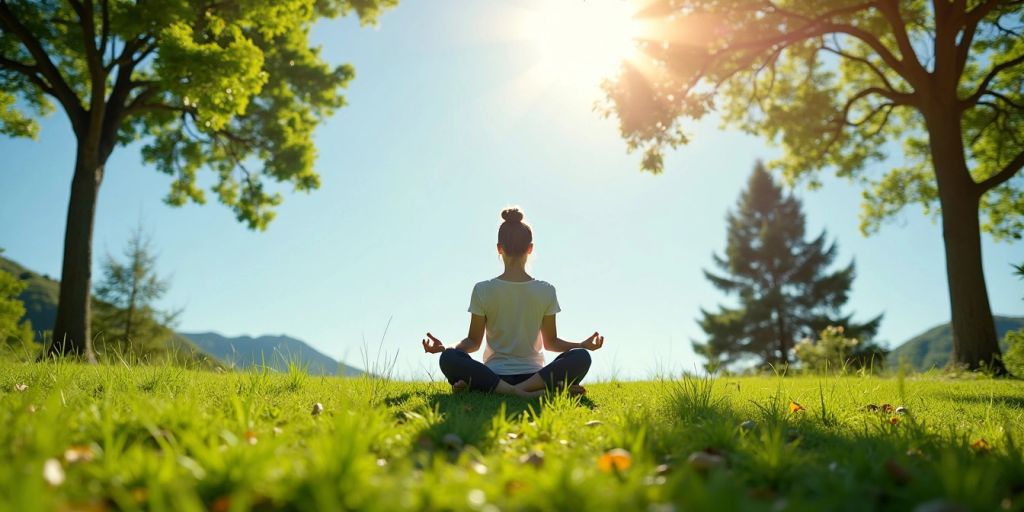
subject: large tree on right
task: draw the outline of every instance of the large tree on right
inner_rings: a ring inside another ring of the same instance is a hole
[[[920,204],[928,214],[941,215],[954,337],[954,360],[972,370],[985,366],[1004,374],[982,267],[981,232],[986,231],[996,239],[1019,238],[1024,225],[1024,187],[1019,173],[1024,164],[1024,1],[1012,0],[652,0],[638,16],[648,29],[640,57],[626,63],[618,77],[605,83],[610,114],[617,115],[628,149],[644,151],[643,169],[657,173],[663,169],[663,150],[689,142],[682,124],[718,110],[726,123],[766,138],[781,148],[783,156],[770,164],[789,180],[818,186],[821,171],[828,169],[865,187],[860,229],[867,235],[910,204]],[[901,156],[892,167],[873,173],[894,152]]]

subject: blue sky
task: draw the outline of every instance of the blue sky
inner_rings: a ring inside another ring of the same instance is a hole
[[[563,310],[558,319],[561,336],[573,341],[599,329],[607,338],[605,349],[595,354],[594,376],[644,379],[659,371],[691,369],[700,364],[689,345],[702,334],[694,321],[700,307],[711,308],[726,299],[704,280],[701,271],[725,245],[725,212],[733,206],[756,158],[770,159],[776,152],[760,140],[720,128],[712,120],[692,128],[693,144],[670,154],[663,176],[640,173],[638,155],[627,155],[614,122],[593,112],[598,86],[538,65],[538,45],[511,36],[513,21],[540,2],[437,0],[405,3],[381,17],[379,28],[361,29],[350,19],[319,24],[314,34],[330,63],[354,63],[358,75],[346,94],[350,103],[316,131],[322,188],[310,194],[288,193],[276,219],[265,233],[247,231],[221,204],[171,208],[162,203],[170,178],[142,165],[137,146],[117,149],[108,164],[97,213],[94,269],[105,252],[117,253],[141,217],[159,250],[159,268],[174,280],[164,306],[184,309],[179,330],[212,330],[228,335],[290,334],[347,363],[361,365],[361,347],[375,348],[391,318],[383,349],[398,356],[397,372],[412,379],[436,375],[436,356],[423,355],[417,343],[427,329],[453,345],[465,335],[471,286],[502,271],[494,246],[501,207],[522,205],[535,230],[534,276],[555,283]],[[940,226],[913,207],[875,236],[863,238],[857,230],[860,189],[830,177],[819,192],[800,190],[811,234],[825,227],[840,246],[840,264],[856,258],[858,272],[849,306],[861,319],[885,312],[879,338],[895,344],[950,318]],[[8,256],[40,272],[59,277],[66,210],[74,152],[73,137],[61,113],[45,118],[38,141],[0,139],[4,163],[0,176],[0,244]],[[984,258],[991,300],[996,314],[1024,315],[1024,284],[1012,276],[1010,264],[1024,261],[1024,245],[985,241]]]

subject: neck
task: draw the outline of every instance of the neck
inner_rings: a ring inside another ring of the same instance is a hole
[[[505,269],[503,273],[499,278],[506,280],[530,280],[533,278],[525,271],[526,261],[525,254],[524,256],[512,258],[503,258]]]

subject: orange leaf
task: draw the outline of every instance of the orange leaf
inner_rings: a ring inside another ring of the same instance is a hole
[[[986,453],[992,450],[992,446],[983,438],[980,438],[971,443],[970,447],[979,453]]]
[[[631,465],[631,454],[623,449],[617,448],[608,451],[598,459],[598,466],[600,470],[607,472],[614,470],[619,471],[627,470]]]
[[[805,411],[805,408],[800,404],[792,400],[789,404],[789,410],[791,413],[795,413],[803,411]]]

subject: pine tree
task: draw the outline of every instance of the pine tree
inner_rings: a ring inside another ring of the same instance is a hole
[[[140,355],[161,350],[166,340],[174,332],[167,326],[172,323],[176,314],[157,310],[154,303],[164,295],[169,287],[169,281],[156,273],[156,258],[150,240],[140,225],[132,232],[124,252],[125,261],[119,261],[108,254],[102,265],[103,278],[96,289],[97,304],[94,321],[97,326],[97,333],[108,350],[114,347],[119,351]]]
[[[707,358],[710,366],[733,363],[744,358],[755,357],[763,364],[788,365],[795,342],[805,337],[812,337],[829,325],[843,326],[847,336],[867,340],[875,335],[882,315],[862,324],[853,323],[851,315],[842,315],[841,310],[847,301],[855,270],[854,263],[833,272],[828,271],[837,255],[836,243],[826,243],[826,231],[810,241],[805,241],[805,219],[800,201],[782,190],[759,161],[738,201],[736,210],[727,214],[727,244],[724,257],[713,254],[713,263],[723,274],[704,271],[706,278],[717,288],[739,299],[735,307],[720,305],[718,313],[701,310],[702,316],[698,321],[708,338],[705,343],[693,342],[694,350]]]

